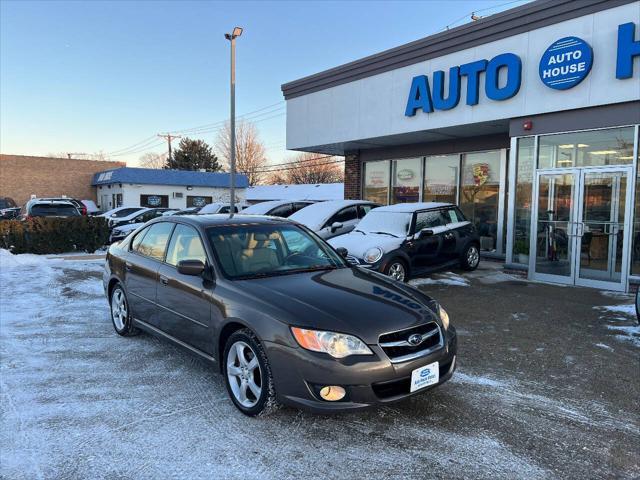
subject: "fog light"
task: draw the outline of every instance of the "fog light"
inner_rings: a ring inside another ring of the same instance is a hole
[[[320,394],[321,398],[327,401],[336,401],[340,400],[344,397],[346,393],[344,388],[339,386],[325,386],[320,390]]]

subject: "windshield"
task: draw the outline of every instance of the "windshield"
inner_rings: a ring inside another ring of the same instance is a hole
[[[365,216],[357,226],[355,231],[367,233],[387,233],[397,237],[404,237],[408,235],[410,224],[411,224],[412,214],[407,212],[396,212],[372,210]]]
[[[290,274],[302,272],[327,270],[346,267],[344,260],[339,256],[324,242],[313,237],[299,227],[292,225],[253,224],[215,227],[207,229],[208,238],[216,255],[219,264],[226,276],[232,279],[245,279]]]
[[[30,216],[79,216],[80,214],[77,209],[77,208],[70,204],[36,204],[31,207]]]

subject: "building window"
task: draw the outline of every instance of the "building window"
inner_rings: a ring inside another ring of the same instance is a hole
[[[421,170],[422,158],[412,158],[393,161],[392,189],[391,204],[402,203],[420,202],[420,187],[422,180]]]
[[[384,205],[388,205],[389,191],[390,169],[390,161],[382,161],[368,162],[364,163],[364,199],[370,201]]]
[[[459,206],[467,218],[475,225],[479,232],[482,250],[489,251],[495,251],[497,245],[499,205],[500,173],[500,151],[482,152],[464,154],[462,158],[462,172],[460,202]]]
[[[428,202],[439,202],[457,204],[457,196],[458,180],[460,168],[460,155],[456,154],[450,155],[427,156],[425,159],[423,201]]]
[[[517,145],[516,172],[515,201],[515,207],[513,257],[513,262],[528,265],[529,259],[530,235],[532,200],[532,194],[533,176],[535,160],[535,141],[533,137],[518,138]]]
[[[212,203],[212,196],[189,196],[189,194],[186,198],[186,204],[187,208],[196,207],[202,207],[208,204]]]
[[[539,153],[538,168],[560,168],[615,165],[629,164],[633,163],[634,127],[623,127],[600,130],[551,135],[539,136]]]
[[[168,195],[140,195],[140,206],[145,207],[155,208],[159,207],[164,208],[168,208],[169,199]]]

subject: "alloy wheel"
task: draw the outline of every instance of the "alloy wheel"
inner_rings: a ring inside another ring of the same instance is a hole
[[[467,252],[467,263],[469,267],[474,268],[476,267],[479,261],[479,252],[476,246],[471,246]]]
[[[126,319],[128,314],[126,301],[123,291],[118,287],[114,292],[112,296],[111,305],[111,309],[113,320],[115,325],[118,330],[123,330],[125,326]]]
[[[228,381],[232,392],[236,400],[245,408],[253,408],[258,402],[262,392],[262,380],[263,376],[257,356],[253,349],[246,343],[242,341],[237,341],[231,347],[228,352],[226,365]]]
[[[388,275],[395,280],[400,281],[404,281],[405,275],[405,269],[404,267],[401,263],[397,262],[395,263],[394,263],[390,266]]]

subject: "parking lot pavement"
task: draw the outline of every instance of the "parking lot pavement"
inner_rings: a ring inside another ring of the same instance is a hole
[[[285,407],[267,418],[250,419],[238,413],[227,398],[221,376],[196,358],[148,335],[124,339],[114,335],[100,281],[101,262],[28,259],[19,264],[4,264],[0,272],[2,299],[0,310],[1,386],[0,478],[12,479],[149,478],[421,478],[638,478],[640,372],[638,364],[640,332],[629,315],[631,297],[584,289],[534,284],[503,274],[497,264],[485,263],[474,273],[447,272],[413,282],[443,303],[459,332],[459,370],[452,381],[428,393],[384,408],[335,416],[315,416]]]

